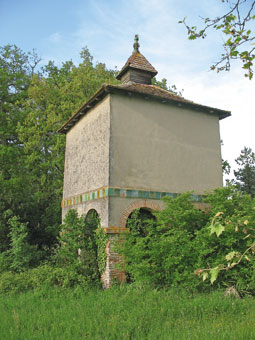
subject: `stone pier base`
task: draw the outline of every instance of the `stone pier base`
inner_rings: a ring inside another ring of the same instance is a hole
[[[123,257],[118,254],[114,248],[117,240],[118,239],[121,232],[128,232],[128,228],[115,228],[111,227],[113,228],[105,228],[105,232],[109,235],[109,239],[106,248],[106,267],[105,271],[102,276],[102,279],[104,288],[109,288],[113,282],[117,281],[118,282],[125,282],[126,278],[125,271],[124,271],[117,265],[121,265],[121,262],[124,262]]]

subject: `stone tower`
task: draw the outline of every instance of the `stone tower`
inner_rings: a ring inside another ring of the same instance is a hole
[[[117,77],[122,83],[118,85],[104,85],[62,127],[58,132],[66,134],[66,144],[63,201],[63,218],[69,209],[77,208],[79,214],[87,214],[92,208],[100,215],[101,225],[110,236],[125,230],[127,218],[135,208],[161,209],[163,205],[162,196],[175,196],[179,193],[193,191],[193,200],[199,202],[201,196],[205,191],[222,186],[222,176],[219,120],[230,116],[230,112],[198,104],[151,84],[152,78],[158,73],[155,69],[139,51],[138,36],[135,36],[134,50]],[[107,268],[103,278],[106,286],[110,284],[112,277],[120,275],[113,265],[118,260],[108,244],[107,253]]]

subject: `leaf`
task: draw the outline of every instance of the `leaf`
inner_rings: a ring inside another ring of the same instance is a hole
[[[234,50],[235,51],[231,51],[230,56],[237,56],[238,55],[238,51]]]
[[[212,285],[216,280],[218,276],[219,271],[218,267],[211,269],[210,272],[210,276],[211,274],[210,281]]]
[[[233,251],[229,253],[228,253],[225,257],[227,261],[231,261],[234,257],[236,254],[236,253],[237,252]]]
[[[246,219],[243,223],[246,225],[250,224],[249,223],[248,219],[247,221]]]
[[[204,282],[208,277],[209,276],[208,272],[204,271],[202,274],[202,278]]]
[[[216,234],[218,238],[222,233],[224,230],[225,232],[225,227],[221,224],[218,222],[216,222],[215,225],[212,225],[209,227],[211,231],[210,234],[211,236],[213,233],[217,233]]]

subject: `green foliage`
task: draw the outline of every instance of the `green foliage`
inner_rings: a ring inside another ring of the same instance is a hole
[[[71,266],[79,266],[78,251],[82,241],[85,237],[85,223],[84,219],[79,218],[76,210],[70,209],[66,215],[61,228],[60,237],[59,241],[60,245],[57,255],[58,262],[62,265]]]
[[[40,253],[37,249],[37,246],[33,246],[28,243],[28,229],[26,223],[21,223],[18,217],[14,216],[7,221],[8,225],[10,229],[10,249],[6,250],[0,254],[0,272],[3,272],[7,270],[11,270],[19,272],[25,270],[38,264],[40,259]]]
[[[186,22],[186,18],[179,22],[184,24],[187,30],[189,39],[194,40],[198,38],[205,38],[207,35],[207,31],[211,29],[221,31],[225,37],[223,44],[224,51],[221,55],[221,57],[218,62],[211,66],[211,70],[217,70],[217,72],[224,70],[229,71],[230,69],[231,60],[238,59],[242,61],[242,67],[245,72],[245,77],[252,79],[254,72],[255,49],[254,44],[255,39],[254,32],[251,28],[253,27],[255,18],[255,1],[243,1],[237,0],[233,1],[225,0],[221,0],[223,8],[222,7],[223,14],[219,15],[214,18],[204,18],[204,27],[198,30],[196,26],[189,26]],[[228,8],[224,5],[228,4]]]
[[[146,220],[140,215],[139,211],[135,211],[132,215],[128,223],[131,232],[124,237],[124,241],[120,245],[120,253],[124,256],[126,269],[132,280],[140,282],[146,282],[156,286],[163,286],[168,287],[181,285],[191,289],[200,284],[193,273],[196,267],[196,261],[198,249],[193,245],[196,231],[201,229],[207,220],[207,215],[203,212],[195,208],[190,201],[190,193],[180,195],[175,199],[168,197],[165,198],[166,209],[159,212],[155,213],[156,219]]]
[[[197,233],[195,242],[199,248],[199,252],[197,260],[197,268],[196,273],[204,279],[202,280],[210,279],[211,283],[215,282],[219,286],[235,286],[241,291],[246,292],[255,293],[255,287],[254,283],[255,275],[254,241],[255,233],[255,227],[254,223],[255,219],[255,201],[250,195],[246,195],[230,186],[222,189],[217,189],[215,193],[208,195],[206,201],[210,204],[211,208],[209,213],[210,219],[206,226]]]
[[[26,115],[24,107],[28,97],[28,89],[31,83],[33,71],[39,60],[37,56],[23,53],[16,45],[7,45],[4,47],[0,48],[0,195],[1,199],[0,206],[0,251],[4,251],[8,249],[10,240],[7,222],[10,217],[10,211],[12,211],[12,216],[20,216],[22,221],[24,222],[29,220],[28,216],[32,213],[29,206],[30,196],[29,175],[24,167],[25,157],[23,144],[19,137],[16,124],[24,122]]]
[[[8,272],[9,271],[0,274],[0,294],[19,293],[30,290],[42,288],[56,287],[61,288],[68,288],[78,286],[85,288],[90,286],[91,282],[87,280],[85,276],[77,272],[74,268],[70,267],[65,267],[53,266],[48,264],[44,264],[36,268],[27,270],[20,273]]]
[[[205,203],[209,205],[210,209],[204,212],[194,207],[190,200],[190,193],[179,195],[176,199],[165,197],[166,206],[164,210],[154,213],[156,218],[148,220],[143,217],[139,211],[135,211],[129,220],[127,225],[130,229],[130,233],[124,236],[119,250],[125,259],[125,268],[132,281],[146,283],[158,287],[185,287],[189,289],[209,289],[212,284],[216,287],[229,287],[234,286],[242,293],[255,293],[255,224],[255,199],[238,191],[232,185],[224,188],[217,189],[205,197]],[[203,280],[197,280],[195,273]]]
[[[253,198],[255,195],[255,155],[251,148],[244,147],[244,148],[241,152],[240,156],[236,159],[236,162],[239,167],[238,170],[234,171],[235,179],[235,183],[240,190],[244,193],[250,194]]]
[[[168,86],[166,77],[165,79],[164,77],[161,81],[156,79],[157,78],[153,78],[152,80],[152,84],[157,86],[163,89],[171,92],[179,96],[183,97],[183,95],[182,95],[184,90],[183,89],[179,91],[175,85]]]
[[[40,59],[35,52],[25,53],[14,45],[8,45],[0,49],[0,198],[0,255],[0,259],[6,259],[6,253],[11,247],[11,230],[8,221],[11,217],[19,216],[21,224],[25,224],[27,229],[26,241],[27,246],[37,250],[38,254],[34,258],[43,260],[49,259],[57,243],[57,238],[61,221],[61,206],[64,166],[65,136],[58,134],[57,130],[105,83],[118,83],[115,78],[117,70],[108,70],[105,64],[97,62],[95,63],[87,47],[83,48],[80,54],[81,60],[79,65],[75,65],[72,61],[67,61],[57,67],[52,60],[39,69],[38,65]],[[165,79],[157,85],[172,91],[177,88],[167,86]],[[4,261],[5,265],[1,264],[1,268],[9,268],[8,261]],[[100,249],[102,268],[104,262],[103,253]],[[92,235],[88,238],[92,241]]]
[[[222,170],[223,176],[224,174],[229,175],[231,170],[231,167],[228,161],[227,160],[223,160],[222,158]]]
[[[89,99],[104,82],[113,83],[117,82],[115,78],[116,71],[107,69],[103,63],[93,63],[93,58],[86,47],[81,52],[81,63],[77,66],[71,61],[67,61],[58,67],[51,61],[38,71],[38,64],[40,60],[35,53],[25,53],[15,46],[8,45],[0,49],[0,194],[1,198],[0,207],[0,252],[10,249],[10,229],[7,222],[11,216],[20,216],[20,221],[27,224],[28,231],[27,240],[30,245],[38,245],[38,250],[43,251],[45,258],[51,256],[51,250],[55,247],[61,221],[61,206],[64,165],[65,136],[58,134],[57,130],[85,101]]]
[[[86,220],[84,216],[78,217],[77,210],[70,209],[66,215],[62,227],[59,240],[60,246],[57,252],[57,262],[60,266],[74,269],[77,273],[82,274],[89,280],[94,281],[99,281],[100,277],[98,266],[96,236],[96,230],[100,224],[97,215],[93,212],[87,215]]]
[[[42,248],[44,244],[51,246],[56,242],[58,227],[61,222],[61,210],[62,188],[64,168],[65,136],[58,134],[57,131],[74,113],[82,105],[85,103],[104,82],[115,83],[115,71],[107,69],[105,65],[101,63],[93,63],[93,58],[90,54],[88,49],[84,48],[81,53],[81,62],[78,66],[74,65],[72,61],[68,61],[57,67],[51,60],[47,65],[43,67],[40,73],[34,74],[28,92],[28,99],[25,105],[26,116],[23,122],[18,125],[18,133],[20,138],[24,144],[25,160],[26,169],[30,175],[30,185],[33,189],[33,201],[30,203],[35,205],[33,210],[38,212],[31,222],[36,227],[31,228],[31,239]]]
[[[36,258],[38,255],[37,251],[37,247],[29,244],[27,240],[28,235],[28,231],[27,224],[20,222],[18,217],[14,216],[8,221],[10,226],[10,236],[11,240],[10,245],[10,250],[7,252],[11,259],[10,269],[12,269],[15,271],[22,271],[27,269],[31,266],[33,262],[37,264]]]
[[[97,260],[99,272],[102,275],[104,272],[106,268],[106,249],[107,243],[109,239],[108,235],[105,232],[103,228],[100,227],[96,229],[96,236],[97,254]]]
[[[21,339],[38,340],[52,339],[79,340],[100,340],[104,339],[111,340],[127,339],[138,340],[167,340],[191,340],[253,340],[255,336],[254,322],[255,314],[254,298],[234,299],[223,297],[223,292],[215,292],[208,294],[189,294],[182,290],[157,290],[147,287],[122,286],[104,290],[99,290],[82,288],[68,289],[42,288],[19,294],[0,295],[0,332],[2,339],[7,340]]]

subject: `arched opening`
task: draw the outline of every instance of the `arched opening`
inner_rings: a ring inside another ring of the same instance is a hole
[[[100,220],[98,212],[94,209],[90,209],[87,213],[85,217],[85,221],[87,228],[86,228],[88,233],[93,233],[100,225]]]
[[[120,220],[120,227],[125,228],[126,226],[127,221],[130,215],[131,214],[132,214],[134,210],[139,209],[145,209],[151,211],[157,211],[161,209],[160,205],[152,201],[148,200],[139,200],[135,201],[127,207],[125,211],[123,213]]]
[[[136,232],[138,236],[142,237],[147,235],[147,226],[149,221],[151,220],[155,220],[155,216],[153,214],[151,209],[147,208],[140,208],[133,210],[130,214],[127,219],[126,226],[126,228],[130,229],[131,232]]]
[[[81,260],[86,268],[85,269],[89,277],[93,280],[99,280],[100,276],[98,264],[98,252],[96,238],[96,231],[100,226],[100,220],[99,215],[95,209],[90,209],[87,213],[85,217],[85,221],[84,240],[82,240],[82,246],[80,252],[80,256]]]
[[[149,229],[152,227],[152,223],[156,220],[155,216],[152,210],[148,208],[140,208],[133,210],[130,214],[127,219],[126,226],[130,231],[127,236],[124,242],[127,242],[124,246],[130,255],[130,249],[132,253],[133,246],[135,246],[137,242],[143,242],[142,237],[144,240],[149,233]],[[133,278],[129,271],[132,266],[132,264],[135,260],[135,253],[134,256],[129,256],[125,257],[126,259],[126,282],[129,283],[133,282]]]

